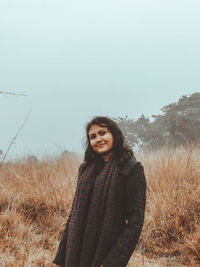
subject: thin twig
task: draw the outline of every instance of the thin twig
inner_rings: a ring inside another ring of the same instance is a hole
[[[14,93],[10,92],[0,91],[0,94],[7,95],[20,96],[28,96],[24,94]]]
[[[6,157],[10,149],[18,135],[24,126],[28,119],[31,113],[31,110],[26,117],[24,121],[14,137],[11,142],[10,145],[9,145],[7,150],[0,164],[0,168],[1,168]]]

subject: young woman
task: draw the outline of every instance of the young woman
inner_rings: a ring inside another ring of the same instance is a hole
[[[115,122],[109,118],[105,117],[95,117],[86,126],[87,141],[84,162],[80,165],[76,190],[71,212],[70,214],[58,248],[56,256],[53,262],[56,266],[75,267],[125,267],[127,264],[136,246],[143,227],[146,198],[146,181],[143,168],[140,162],[137,162],[131,149],[124,143],[124,139],[121,131]]]

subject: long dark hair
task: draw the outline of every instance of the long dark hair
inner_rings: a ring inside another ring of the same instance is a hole
[[[120,165],[131,158],[135,158],[132,150],[125,142],[124,137],[121,130],[118,126],[117,123],[108,117],[100,116],[95,116],[91,121],[87,123],[85,129],[87,138],[85,146],[86,147],[85,151],[84,160],[87,165],[88,165],[95,161],[99,162],[103,161],[102,157],[91,148],[89,136],[88,134],[90,129],[92,125],[98,125],[102,127],[106,127],[105,126],[109,129],[113,136],[114,141],[113,146],[113,156],[117,158]]]

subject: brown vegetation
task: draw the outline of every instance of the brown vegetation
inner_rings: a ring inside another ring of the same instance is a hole
[[[41,162],[34,158],[25,159],[10,163],[5,163],[0,170],[0,266],[51,266],[63,230],[70,210],[76,183],[77,171],[80,159],[75,157],[71,158],[62,157],[55,159],[46,159]],[[145,223],[138,247],[131,260],[129,266],[150,266],[150,262],[147,258],[155,261],[151,266],[156,266],[155,262],[163,262],[163,258],[174,265],[178,263],[193,266],[198,265],[200,256],[200,148],[191,146],[174,150],[163,150],[158,152],[146,153],[137,157],[144,166],[148,185]]]
[[[200,175],[200,147],[195,147],[191,145],[191,147],[174,150],[163,150],[156,153],[145,154],[143,160],[145,167],[148,185],[147,205],[144,232],[143,230],[140,247],[148,257],[167,257],[173,260],[178,261],[186,265],[195,266],[200,262]]]

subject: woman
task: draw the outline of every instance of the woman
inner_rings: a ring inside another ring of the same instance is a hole
[[[79,168],[78,180],[74,199],[71,212],[61,239],[56,256],[53,262],[56,266],[75,267],[125,267],[127,264],[136,246],[143,227],[146,198],[146,182],[143,168],[140,162],[137,162],[131,149],[124,143],[124,139],[121,131],[115,122],[109,118],[105,117],[95,117],[86,126],[87,141],[84,161]]]

